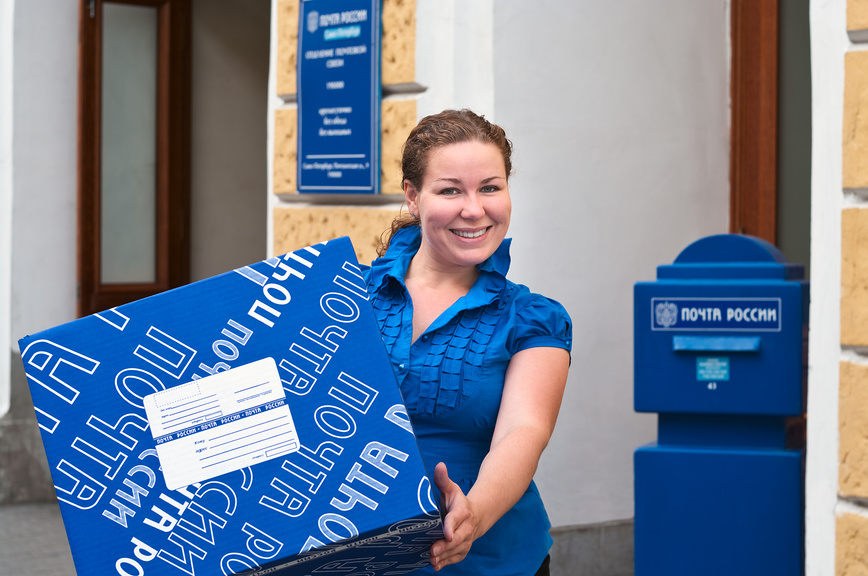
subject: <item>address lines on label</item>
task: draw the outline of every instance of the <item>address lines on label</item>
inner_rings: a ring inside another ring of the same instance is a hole
[[[236,403],[241,404],[262,396],[268,396],[274,392],[269,388],[262,392],[258,392],[246,397],[236,399]],[[271,382],[268,381],[259,383],[237,391],[235,392],[235,396],[255,390],[264,386],[268,386]]]
[[[221,416],[222,412],[218,406],[216,412],[206,412],[214,409],[214,404],[218,402],[214,394],[167,409],[170,412],[162,416],[163,420],[162,424],[167,431],[177,430],[202,419],[207,419]],[[192,410],[196,410],[191,414],[182,414]]]
[[[256,449],[240,454],[235,455],[222,461],[203,464],[203,468],[215,466],[259,452],[262,452],[276,448],[288,443],[283,441],[273,445],[261,445],[273,439],[283,437],[286,432],[277,432],[279,433],[242,445],[233,447],[211,455],[200,458],[201,462],[231,453],[252,446],[257,446]],[[242,438],[230,440],[209,446],[214,448],[229,445],[240,440],[250,438],[249,432],[254,428],[274,423],[287,418],[286,414],[246,428],[214,437],[211,441],[242,434],[246,435]],[[273,431],[291,428],[290,423],[282,423],[275,426],[256,432],[252,436],[263,434]]]

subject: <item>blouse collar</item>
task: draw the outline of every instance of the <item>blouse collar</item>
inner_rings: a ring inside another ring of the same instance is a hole
[[[381,286],[388,278],[392,278],[404,285],[405,276],[411,260],[418,250],[421,244],[421,228],[417,226],[410,226],[396,232],[392,238],[388,250],[384,256],[374,261],[371,266],[371,278],[373,286]],[[494,294],[499,294],[506,282],[506,276],[511,263],[510,252],[511,238],[506,238],[492,255],[477,267],[481,273],[471,290],[465,298],[475,301],[475,296],[484,296],[478,292],[490,295],[488,301]]]

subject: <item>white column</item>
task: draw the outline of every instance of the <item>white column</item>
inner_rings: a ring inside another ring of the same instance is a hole
[[[12,120],[13,30],[14,0],[0,0],[0,416],[6,414],[10,408],[11,350],[11,270],[12,248],[12,136],[13,124]]]
[[[842,147],[844,75],[844,56],[850,45],[846,32],[846,0],[810,2],[812,92],[812,135],[811,295],[809,353],[807,463],[806,470],[806,509],[805,514],[806,576],[823,576],[835,573],[835,516],[837,500],[839,362],[840,358],[841,211],[843,206],[842,173]]]

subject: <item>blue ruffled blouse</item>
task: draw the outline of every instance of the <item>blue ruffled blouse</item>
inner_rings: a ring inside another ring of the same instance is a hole
[[[554,347],[571,350],[572,327],[570,317],[560,304],[506,279],[510,262],[508,238],[487,261],[477,266],[481,274],[469,292],[438,317],[415,342],[411,342],[413,304],[404,283],[407,269],[421,242],[421,229],[416,226],[397,231],[386,254],[364,270],[372,305],[430,478],[438,461],[446,463],[450,477],[467,493],[477,478],[481,462],[488,453],[499,408],[507,366],[513,354],[531,347]],[[519,502],[474,544],[464,561],[444,568],[439,574],[497,575],[534,575],[552,544],[549,519],[533,481]],[[439,502],[439,494],[432,481],[433,500]],[[430,566],[420,571],[435,574]]]

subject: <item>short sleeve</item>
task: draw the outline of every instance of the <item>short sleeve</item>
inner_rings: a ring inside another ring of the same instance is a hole
[[[526,292],[514,300],[514,324],[511,336],[508,341],[509,350],[513,354],[525,349],[537,347],[550,347],[561,348],[571,352],[572,340],[572,322],[570,316],[562,305],[556,301],[534,293]]]

